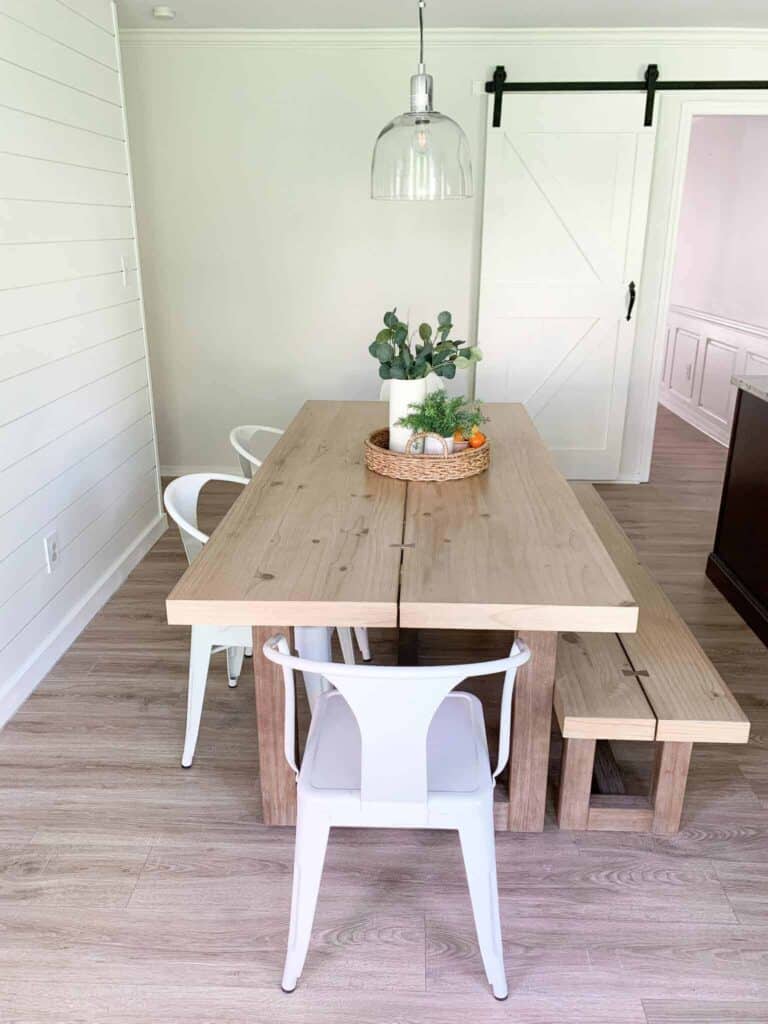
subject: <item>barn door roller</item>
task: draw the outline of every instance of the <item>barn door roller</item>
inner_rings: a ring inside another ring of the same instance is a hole
[[[485,92],[494,95],[493,127],[501,127],[503,95],[507,92],[564,92],[641,91],[646,93],[644,125],[651,128],[653,122],[655,95],[660,90],[676,91],[699,90],[747,90],[768,89],[768,81],[664,81],[660,81],[658,64],[649,64],[642,79],[626,82],[507,82],[507,72],[503,65],[497,66],[492,79],[485,83]]]

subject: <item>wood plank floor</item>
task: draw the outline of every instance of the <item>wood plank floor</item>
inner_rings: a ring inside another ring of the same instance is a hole
[[[260,827],[252,687],[248,673],[235,691],[228,690],[220,656],[211,674],[195,767],[187,772],[178,767],[184,729],[187,631],[165,625],[163,600],[184,566],[177,532],[169,530],[0,736],[0,1021],[16,1024],[209,1024],[383,1024],[449,1024],[470,1019],[538,1024],[768,1024],[768,653],[704,577],[713,531],[726,451],[661,409],[650,485],[600,487],[604,496],[752,719],[753,739],[748,747],[696,747],[682,833],[667,840],[644,835],[559,833],[550,819],[544,835],[498,835],[499,874],[510,1000],[496,1004],[483,981],[456,837],[446,833],[401,832],[333,834],[312,946],[302,983],[290,997],[278,989],[289,908],[292,831]],[[509,639],[484,634],[419,635],[421,660],[492,657]],[[616,744],[630,787],[647,782],[651,751]],[[212,525],[236,493],[225,487],[206,496],[204,527]],[[373,636],[377,661],[394,657],[394,636],[381,631]],[[494,684],[483,688],[492,718]]]

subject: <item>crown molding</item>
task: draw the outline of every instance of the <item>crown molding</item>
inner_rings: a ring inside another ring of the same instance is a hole
[[[521,46],[627,45],[738,47],[760,48],[768,46],[768,28],[660,27],[648,28],[431,28],[428,34],[429,47],[476,46],[493,46],[497,48]],[[379,49],[412,47],[418,35],[414,29],[196,29],[154,28],[123,28],[119,33],[122,45],[208,46],[306,48],[341,48],[349,46],[359,49]]]

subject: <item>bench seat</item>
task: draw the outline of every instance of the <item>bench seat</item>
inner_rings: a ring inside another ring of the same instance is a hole
[[[636,830],[667,834],[678,831],[693,742],[747,743],[750,722],[665,593],[639,561],[631,543],[592,485],[579,483],[572,485],[576,496],[637,601],[640,610],[638,630],[636,634],[562,634],[559,640],[554,705],[564,744],[558,800],[558,821],[561,828]],[[655,769],[649,798],[629,797],[622,794],[592,795],[591,788],[597,742],[605,740],[634,740],[657,744]]]

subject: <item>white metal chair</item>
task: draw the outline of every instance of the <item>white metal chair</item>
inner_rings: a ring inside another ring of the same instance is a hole
[[[197,743],[211,655],[226,651],[228,683],[231,688],[237,686],[245,653],[251,653],[252,631],[248,626],[197,625],[192,627],[187,704],[186,732],[181,764],[186,768],[191,766]],[[164,493],[165,508],[179,528],[188,561],[192,562],[210,538],[198,528],[198,503],[201,489],[210,481],[221,481],[248,485],[248,479],[235,475],[200,473],[178,477],[169,484]],[[339,627],[338,632],[344,659],[351,664],[355,663],[351,629]],[[315,697],[327,684],[317,676],[313,681],[307,680],[307,691],[310,702],[314,707]],[[363,654],[370,658],[366,643]],[[318,631],[327,634],[328,630]]]
[[[254,469],[261,468],[262,460],[258,458],[250,448],[250,443],[255,435],[260,432],[281,436],[285,433],[283,429],[262,425],[241,425],[232,429],[229,436],[230,442],[238,456],[243,474],[248,480],[252,478]],[[347,627],[343,627],[338,630],[340,644],[345,662],[354,664],[355,660],[351,630]],[[367,629],[363,627],[354,627],[354,633],[362,656],[365,661],[370,661],[371,657]]]
[[[243,474],[248,480],[252,478],[254,468],[258,469],[262,465],[262,461],[254,454],[249,445],[255,435],[260,432],[281,436],[284,434],[284,430],[270,426],[258,425],[241,425],[232,429],[229,436],[230,442],[238,456]]]
[[[263,646],[265,656],[283,667],[285,690],[285,757],[297,776],[298,808],[289,940],[281,987],[292,992],[302,972],[308,948],[330,827],[437,828],[458,830],[485,974],[497,1000],[508,996],[503,959],[496,874],[493,799],[494,782],[508,761],[510,742],[510,716],[516,669],[530,658],[529,650],[518,640],[507,658],[478,664],[411,668],[329,664],[291,656],[286,637],[276,635]],[[504,672],[498,763],[491,774],[482,705],[473,694],[452,691],[466,678]],[[300,771],[295,764],[295,689],[293,672],[297,670],[323,675],[336,689],[323,692],[316,703]]]

